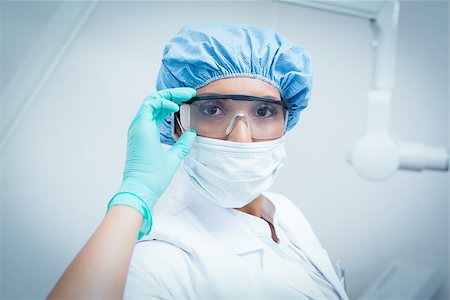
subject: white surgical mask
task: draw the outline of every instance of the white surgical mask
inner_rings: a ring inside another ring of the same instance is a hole
[[[182,163],[191,183],[195,186],[209,199],[222,207],[229,208],[240,208],[246,205],[262,193],[268,190],[274,181],[277,174],[283,163],[285,156],[284,137],[272,141],[264,142],[240,143],[197,136],[194,144],[188,155]]]

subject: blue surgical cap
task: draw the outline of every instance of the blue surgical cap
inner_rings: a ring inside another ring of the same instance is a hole
[[[273,29],[232,23],[212,23],[214,24],[184,26],[166,45],[163,52],[162,63],[156,82],[156,90],[180,87],[200,88],[215,80],[234,77],[245,77],[258,78],[271,84],[278,89],[283,100],[289,102],[293,108],[289,113],[287,125],[287,130],[292,129],[299,119],[300,113],[308,104],[312,81],[312,68],[310,55],[307,50],[300,46],[292,43]],[[171,145],[175,143],[173,136],[173,113],[166,117],[160,129],[161,142]]]

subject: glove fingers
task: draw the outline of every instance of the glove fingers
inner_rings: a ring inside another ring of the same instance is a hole
[[[150,129],[152,123],[156,124],[155,128],[159,128],[166,115],[171,112],[175,112],[179,110],[179,106],[171,101],[165,100],[163,98],[155,99],[150,99],[146,98],[140,108],[130,125],[129,130],[134,127],[139,126]]]
[[[178,88],[162,90],[155,94],[155,96],[158,96],[179,104],[187,101],[196,95],[196,90],[191,88],[184,87],[182,88]]]
[[[152,116],[151,117],[152,120],[163,119],[168,113],[175,112],[179,110],[179,106],[175,103],[170,101],[163,98],[159,98],[153,99],[151,97],[147,97],[144,101],[138,114],[143,113],[148,113]]]
[[[135,119],[147,116],[148,115],[150,120],[156,120],[159,127],[166,116],[169,113],[175,112],[179,110],[178,104],[182,102],[187,101],[196,95],[196,90],[189,88],[184,87],[182,88],[178,88],[162,90],[145,98],[142,105],[135,118]]]
[[[178,165],[184,159],[191,149],[196,137],[196,132],[192,130],[191,130],[184,132],[177,141],[168,152],[172,155],[177,159]]]

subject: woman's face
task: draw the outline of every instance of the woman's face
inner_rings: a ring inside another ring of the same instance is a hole
[[[281,100],[280,94],[277,88],[266,82],[256,78],[238,77],[233,78],[229,78],[216,80],[201,88],[197,89],[197,96],[203,96],[213,94],[238,94],[255,96],[274,99],[277,100]],[[251,132],[244,120],[239,119],[232,130],[225,139],[226,140],[237,142],[253,142]],[[179,129],[177,125],[174,136],[177,140],[179,136]]]

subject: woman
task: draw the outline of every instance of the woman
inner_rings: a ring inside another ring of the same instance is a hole
[[[56,285],[49,298],[59,296],[118,298],[137,299],[153,298],[170,299],[348,299],[344,289],[329,260],[305,218],[292,202],[281,195],[267,192],[283,162],[285,133],[298,122],[300,111],[306,107],[309,99],[312,75],[310,57],[306,50],[291,43],[271,29],[244,25],[215,23],[201,26],[185,26],[166,46],[157,82],[158,93],[147,98],[130,126],[124,178],[120,191],[110,202],[105,220]],[[152,230],[152,207],[169,183],[181,161],[187,176],[165,212],[156,216]],[[167,153],[160,148],[159,137],[163,143],[174,145]],[[133,241],[137,234],[140,240],[134,248]]]

